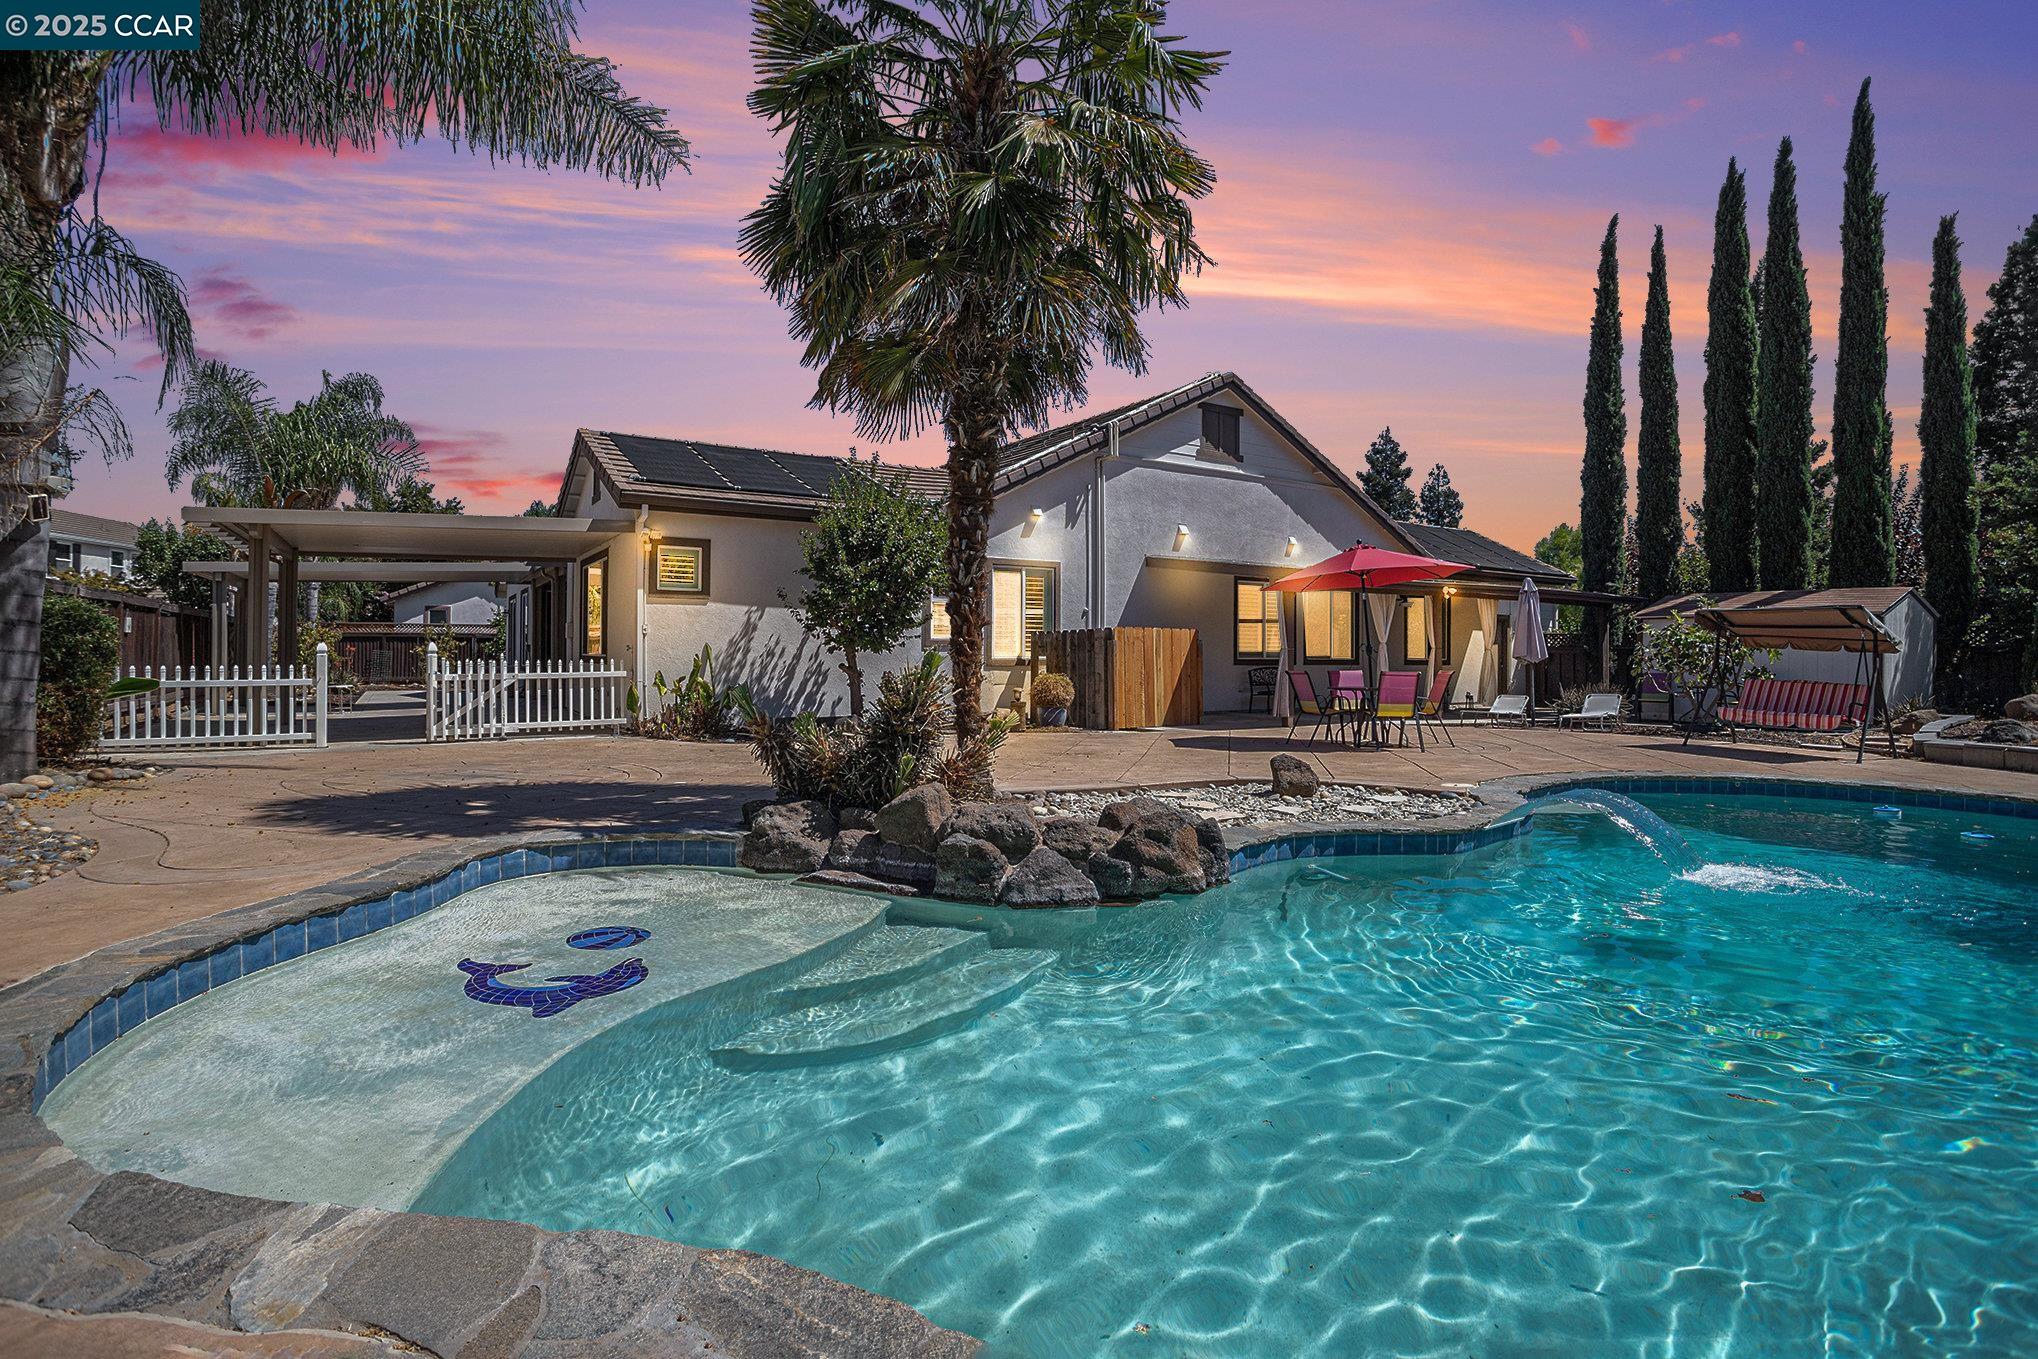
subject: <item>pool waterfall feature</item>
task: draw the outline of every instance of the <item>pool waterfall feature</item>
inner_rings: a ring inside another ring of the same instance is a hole
[[[1702,867],[1685,838],[1664,819],[1628,795],[1603,788],[1586,786],[1565,788],[1531,797],[1522,807],[1502,818],[1502,822],[1547,811],[1579,810],[1601,814],[1657,857],[1675,874],[1693,873]]]
[[[1912,1333],[1975,1356],[2031,1352],[2038,1329],[2030,1245],[2013,1228],[2034,1213],[2030,901],[2037,886],[2027,809],[1970,812],[1883,790],[1853,798],[1641,790],[1702,865],[1761,868],[1746,884],[1694,880],[1605,809],[1546,805],[1471,842],[1455,836],[1335,836],[1239,850],[1240,883],[1206,897],[1050,919],[1058,938],[989,940],[990,956],[1037,944],[1059,955],[1020,991],[942,1032],[835,1060],[750,1066],[714,1055],[789,1010],[855,999],[833,961],[726,993],[647,1009],[548,1065],[448,1155],[411,1207],[756,1249],[901,1299],[1007,1353],[1090,1353],[1147,1338],[1206,1353],[1456,1353],[1494,1332],[1599,1335],[1630,1350],[1671,1332],[1710,1352],[1809,1341],[1839,1325],[1869,1352],[1900,1352]],[[881,928],[1001,928],[1011,912],[915,906]],[[542,1020],[507,1012],[502,1021],[557,1025],[633,992]],[[1869,804],[1894,801],[1915,813],[1877,818]],[[237,1099],[223,1118],[261,1118]],[[1856,1306],[1862,1286],[1893,1303]],[[1508,854],[1462,852],[1511,839]]]

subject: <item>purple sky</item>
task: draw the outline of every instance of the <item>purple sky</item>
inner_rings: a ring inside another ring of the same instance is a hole
[[[1092,394],[1103,405],[1226,367],[1240,372],[1340,463],[1354,468],[1379,427],[1391,424],[1420,472],[1441,459],[1467,502],[1467,524],[1522,547],[1577,511],[1582,387],[1596,250],[1608,214],[1621,213],[1630,428],[1650,228],[1668,231],[1689,499],[1697,496],[1705,287],[1714,199],[1730,155],[1749,165],[1756,253],[1777,138],[1794,137],[1820,368],[1815,410],[1822,432],[1830,413],[1842,162],[1854,89],[1873,75],[1890,258],[1891,388],[1900,461],[1913,458],[1930,241],[1939,214],[1960,212],[1971,316],[1979,317],[2007,246],[2038,207],[2038,11],[2026,4],[1762,3],[1449,4],[1176,0],[1172,27],[1234,56],[1188,136],[1217,165],[1219,188],[1197,216],[1217,266],[1191,283],[1192,307],[1150,321],[1154,362],[1145,378],[1099,369]],[[190,284],[201,348],[256,372],[286,401],[315,391],[321,370],[374,372],[426,442],[436,481],[478,510],[512,511],[554,492],[576,426],[841,453],[856,439],[848,421],[806,409],[812,387],[782,320],[735,255],[736,232],[776,164],[772,141],[741,104],[749,84],[746,8],[734,2],[590,0],[582,47],[617,60],[632,91],[669,105],[699,154],[695,169],[657,192],[485,162],[436,145],[335,158],[273,143],[169,137],[132,118],[111,145],[102,210]],[[78,379],[109,387],[138,438],[132,464],[83,467],[71,508],[138,519],[185,503],[164,484],[156,373],[139,344]],[[903,461],[939,461],[926,438],[896,450]]]

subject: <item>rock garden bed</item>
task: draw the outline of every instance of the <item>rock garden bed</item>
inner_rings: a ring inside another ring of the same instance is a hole
[[[52,771],[31,775],[21,781],[0,784],[0,891],[22,892],[80,866],[97,851],[96,840],[80,834],[60,831],[36,818],[37,804],[96,786],[145,779],[150,771],[124,766],[96,766],[88,769]]]
[[[1418,794],[1350,785],[1322,784],[1316,796],[1276,794],[1266,785],[1241,783],[1212,786],[1144,788],[1120,792],[1049,792],[1030,797],[1031,810],[1038,816],[1094,816],[1110,802],[1129,796],[1149,797],[1225,826],[1256,827],[1298,823],[1353,823],[1435,817],[1462,813],[1477,805],[1470,799],[1448,794]]]

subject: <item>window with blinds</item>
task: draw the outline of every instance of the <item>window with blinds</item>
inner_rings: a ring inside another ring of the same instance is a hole
[[[605,589],[606,557],[583,563],[582,570],[583,586],[582,609],[584,651],[586,655],[597,656],[605,654]]]
[[[1298,595],[1302,610],[1303,651],[1306,659],[1314,661],[1347,661],[1355,659],[1354,630],[1355,609],[1353,592],[1347,591],[1313,591]]]
[[[1052,605],[1054,574],[1051,568],[994,568],[992,583],[991,656],[994,661],[1017,661],[1029,659],[1032,636],[1048,628]]]
[[[931,643],[946,643],[952,639],[952,622],[948,609],[948,601],[946,596],[931,596],[929,606],[928,636]]]
[[[1268,590],[1264,581],[1235,578],[1235,659],[1242,661],[1268,660],[1278,657],[1280,649],[1279,595]]]
[[[1403,625],[1403,661],[1408,664],[1422,664],[1427,662],[1430,654],[1429,620],[1429,600],[1420,596],[1407,596],[1402,601]]]
[[[661,542],[656,543],[653,550],[653,588],[661,593],[699,595],[707,592],[707,543],[687,541]]]

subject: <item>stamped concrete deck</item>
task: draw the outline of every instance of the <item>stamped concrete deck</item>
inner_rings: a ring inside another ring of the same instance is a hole
[[[107,787],[36,805],[49,823],[96,837],[100,852],[80,871],[25,893],[0,896],[0,987],[105,945],[328,881],[417,850],[524,832],[733,827],[742,801],[768,792],[744,744],[695,744],[601,737],[448,744],[358,744],[326,749],[208,754],[177,759],[171,771],[140,787]],[[2027,775],[1870,756],[1862,766],[1840,751],[1720,740],[1681,746],[1675,735],[1475,726],[1453,727],[1456,744],[1360,751],[1295,740],[1261,720],[1141,732],[1029,731],[1011,737],[999,761],[999,782],[1012,789],[1082,788],[1266,777],[1269,757],[1284,750],[1310,756],[1330,778],[1427,790],[1520,774],[1611,773],[1779,776],[2032,795],[2038,782]]]

